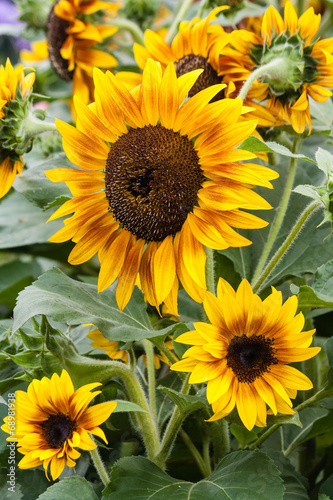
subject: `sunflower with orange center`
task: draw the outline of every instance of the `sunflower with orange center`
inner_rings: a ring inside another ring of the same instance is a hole
[[[273,6],[269,7],[263,17],[260,36],[245,30],[236,31],[229,47],[224,48],[220,63],[224,67],[225,73],[224,82],[235,85],[233,94],[229,92],[229,96],[235,96],[246,79],[250,77],[253,71],[267,64],[277,61],[275,75],[270,75],[270,71],[252,86],[248,98],[255,99],[259,101],[267,100],[265,106],[276,118],[276,125],[289,122],[297,133],[303,133],[308,124],[311,133],[311,121],[308,96],[312,97],[316,102],[324,102],[333,94],[328,88],[333,88],[333,38],[321,40],[315,39],[320,23],[320,14],[315,14],[312,7],[305,11],[299,18],[292,4],[288,0],[285,6],[283,19]],[[284,78],[278,73],[283,71],[281,64],[285,65]]]
[[[195,330],[183,334],[177,338],[177,342],[194,345],[184,353],[182,360],[172,365],[171,370],[191,372],[189,383],[198,383],[207,382],[207,398],[213,409],[214,414],[209,421],[218,420],[230,414],[236,406],[238,413],[245,427],[250,430],[255,426],[266,426],[267,408],[269,413],[293,414],[291,398],[295,398],[298,390],[307,390],[312,388],[312,383],[303,373],[288,364],[312,358],[320,351],[320,347],[309,347],[315,330],[302,332],[304,325],[304,317],[302,313],[296,314],[298,302],[296,296],[289,297],[282,305],[282,294],[273,288],[271,294],[263,301],[252,290],[247,280],[243,280],[236,291],[221,277],[217,287],[217,297],[207,291],[203,304],[210,323],[194,323]]]
[[[102,292],[118,278],[116,297],[119,308],[123,309],[129,301],[136,283],[140,284],[147,301],[157,308],[163,301],[172,315],[177,313],[178,278],[191,297],[201,303],[206,289],[205,267],[206,257],[205,246],[216,249],[249,245],[250,241],[232,228],[263,228],[267,223],[242,209],[270,209],[270,205],[251,189],[257,185],[272,188],[270,181],[279,175],[263,166],[243,161],[255,158],[255,154],[237,148],[255,129],[255,121],[238,122],[240,115],[246,111],[240,99],[227,99],[210,102],[224,87],[220,84],[211,86],[184,102],[185,98],[203,71],[199,69],[177,78],[173,63],[169,64],[163,74],[160,65],[149,59],[143,73],[142,85],[129,92],[110,71],[105,73],[94,69],[95,103],[86,107],[78,97],[74,98],[78,118],[76,128],[57,120],[57,127],[63,138],[63,146],[68,158],[80,169],[56,169],[46,172],[47,177],[54,182],[66,182],[75,198],[66,202],[51,216],[50,220],[75,213],[65,220],[65,226],[51,238],[51,242],[61,242],[72,239],[76,244],[69,256],[70,264],[81,264],[97,253],[101,264],[97,289]]]
[[[27,392],[21,391],[15,391],[15,422],[8,416],[4,418],[5,424],[0,428],[11,436],[6,439],[17,443],[17,448],[19,452],[25,455],[18,464],[19,469],[27,469],[43,465],[47,477],[47,472],[49,465],[53,481],[58,478],[66,465],[73,468],[76,464],[75,460],[79,458],[81,454],[76,448],[78,447],[84,450],[94,450],[97,446],[88,434],[96,435],[108,443],[102,429],[98,426],[107,420],[117,404],[116,402],[106,402],[87,408],[88,404],[102,391],[90,392],[102,384],[94,383],[84,385],[75,391],[69,374],[63,369],[60,377],[55,372],[51,378],[43,377],[42,380],[34,379],[28,387]]]
[[[84,102],[91,102],[93,95],[93,81],[92,77],[93,67],[106,68],[112,68],[117,65],[117,61],[112,55],[92,47],[114,34],[118,28],[106,25],[95,25],[86,20],[86,16],[93,14],[102,9],[115,14],[119,7],[120,3],[112,3],[95,0],[56,0],[49,14],[46,31],[47,35],[47,41],[33,44],[33,52],[22,51],[21,56],[23,60],[31,61],[38,60],[48,57],[55,72],[63,79],[69,81],[73,80],[73,94],[79,95]]]
[[[27,98],[32,88],[35,78],[35,73],[31,72],[26,75],[24,73],[25,68],[21,64],[14,69],[8,58],[5,66],[0,65],[0,137],[6,125],[6,120],[11,119],[10,115],[10,106],[13,101],[21,101]],[[15,179],[16,175],[20,174],[24,166],[24,161],[16,151],[9,146],[6,148],[6,140],[2,138],[0,149],[0,174],[1,178],[0,187],[0,198],[4,197],[11,187]]]

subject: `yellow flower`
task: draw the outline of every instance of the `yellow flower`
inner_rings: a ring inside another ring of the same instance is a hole
[[[17,442],[18,451],[25,455],[17,466],[22,469],[27,469],[43,465],[47,477],[47,472],[49,465],[53,480],[57,479],[63,471],[65,464],[71,468],[76,465],[75,461],[81,454],[75,449],[78,447],[84,450],[93,450],[97,446],[88,434],[97,435],[107,443],[104,432],[98,426],[107,420],[116,406],[116,402],[105,402],[86,409],[91,400],[102,391],[90,392],[102,384],[94,383],[84,385],[75,391],[71,379],[67,372],[63,370],[60,378],[55,372],[50,379],[44,376],[42,380],[34,379],[28,387],[27,392],[21,391],[15,391],[15,419],[4,418],[5,424],[0,428],[11,436],[6,440]]]
[[[104,337],[102,333],[98,329],[90,331],[91,332],[86,336],[91,340],[93,340],[92,344],[91,344],[94,348],[102,350],[112,359],[118,359],[123,361],[128,365],[128,353],[124,350],[118,349],[119,341],[110,341]]]
[[[270,209],[270,205],[251,189],[256,185],[272,187],[269,180],[279,176],[268,168],[243,161],[255,158],[253,153],[235,148],[251,134],[256,124],[250,121],[238,123],[239,116],[246,111],[240,99],[233,100],[227,99],[208,104],[224,85],[212,86],[196,95],[180,106],[202,70],[196,70],[177,79],[173,63],[168,65],[163,75],[159,63],[148,60],[143,75],[143,84],[129,93],[112,73],[95,69],[95,103],[87,107],[78,98],[74,98],[78,119],[76,128],[57,120],[57,127],[63,137],[63,147],[69,159],[81,169],[56,169],[46,172],[47,177],[54,182],[66,182],[75,198],[68,201],[54,213],[50,220],[75,212],[73,216],[65,220],[65,227],[53,236],[49,241],[60,242],[72,239],[76,244],[69,257],[70,264],[80,264],[88,260],[97,252],[101,265],[97,290],[103,291],[118,278],[116,297],[119,308],[123,309],[130,299],[139,274],[139,281],[147,301],[157,307],[164,301],[171,315],[177,312],[178,276],[186,290],[194,300],[201,302],[206,288],[205,271],[205,245],[214,249],[243,246],[252,243],[231,228],[256,228],[266,226],[266,222],[239,209]]]
[[[253,105],[248,99],[267,100],[266,109],[276,117],[275,124],[290,123],[297,133],[303,133],[307,124],[311,132],[311,122],[308,95],[318,102],[324,102],[333,94],[327,89],[333,87],[333,38],[313,42],[320,23],[320,15],[316,15],[312,7],[307,10],[298,18],[295,10],[291,3],[287,0],[284,12],[284,21],[273,5],[269,7],[263,17],[260,36],[245,30],[235,31],[229,47],[224,48],[220,63],[224,68],[225,73],[224,82],[233,85],[229,96],[236,95],[244,80],[248,78],[254,69],[280,55],[287,55],[290,62],[294,62],[294,69],[290,71],[288,80],[283,89],[276,86],[268,77],[264,77],[261,82],[257,82],[253,85],[247,100],[246,105]]]
[[[4,120],[6,116],[6,107],[11,105],[9,103],[17,98],[25,99],[32,87],[35,79],[35,73],[31,72],[26,75],[24,73],[25,68],[21,64],[14,69],[8,58],[5,66],[0,65],[0,137],[1,131],[4,125]],[[0,189],[0,199],[10,190],[16,176],[20,174],[24,165],[23,159],[14,151],[1,146],[0,149],[0,174],[1,178]]]
[[[203,71],[189,92],[189,97],[210,86],[222,82],[222,76],[218,76],[219,68],[219,55],[210,51],[217,38],[224,41],[224,45],[228,43],[229,37],[221,26],[217,24],[210,24],[212,20],[216,19],[216,14],[229,7],[223,6],[215,9],[203,20],[195,18],[190,22],[186,21],[180,22],[179,31],[170,45],[163,40],[162,36],[150,30],[146,30],[144,38],[145,44],[145,48],[137,43],[134,44],[134,53],[138,66],[143,70],[148,59],[151,58],[159,62],[164,70],[170,62],[174,62],[177,77],[199,68]],[[214,97],[215,100],[222,98],[223,92]]]
[[[210,421],[218,420],[228,415],[236,406],[240,417],[247,429],[251,430],[254,425],[266,426],[267,404],[273,413],[293,414],[291,399],[296,397],[297,390],[312,389],[312,383],[304,374],[287,364],[310,359],[321,350],[317,347],[309,347],[315,330],[303,332],[304,318],[302,313],[296,314],[298,302],[296,296],[289,297],[282,306],[282,294],[273,288],[272,294],[262,301],[258,295],[254,294],[247,280],[243,280],[236,291],[224,280],[220,278],[217,289],[217,297],[208,292],[204,300],[204,308],[211,324],[203,323],[194,323],[195,330],[185,333],[177,338],[177,342],[194,345],[185,352],[182,360],[172,365],[171,370],[191,372],[189,383],[199,383],[207,381],[207,398],[213,409],[214,414]]]
[[[47,26],[47,42],[36,42],[32,44],[32,52],[21,51],[22,60],[37,61],[49,56],[52,67],[61,78],[68,81],[73,80],[73,94],[78,94],[85,103],[91,102],[93,95],[93,83],[92,74],[94,65],[101,68],[111,68],[117,66],[117,60],[110,54],[92,47],[101,42],[106,38],[112,35],[117,31],[116,27],[105,25],[96,25],[84,20],[82,16],[90,15],[102,9],[115,13],[121,4],[94,0],[90,1],[80,0],[57,0],[53,6],[49,15]]]
[[[123,361],[128,365],[129,357],[127,351],[118,349],[119,341],[110,341],[106,338],[103,335],[98,329],[92,331],[86,336],[90,339],[93,340],[92,347],[102,350],[112,359],[118,359]],[[169,364],[169,360],[164,353],[159,353],[161,354],[154,353],[154,364],[156,369],[159,369],[161,366],[161,361],[164,363]],[[165,344],[168,349],[171,350],[173,349],[172,340],[168,340]],[[146,366],[146,356],[147,355],[143,354],[140,356],[143,360]]]

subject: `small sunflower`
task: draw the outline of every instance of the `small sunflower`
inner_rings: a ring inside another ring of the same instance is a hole
[[[129,359],[128,353],[126,350],[118,349],[119,341],[110,341],[97,329],[92,331],[86,336],[91,340],[93,340],[92,347],[105,351],[105,352],[109,358],[123,361],[128,365]],[[159,354],[154,353],[154,364],[156,369],[160,369],[162,362],[169,365],[170,364],[168,359],[163,352]],[[170,350],[173,350],[172,339],[165,342],[166,347]],[[147,355],[143,354],[140,356],[143,360],[146,366],[146,356]]]
[[[182,360],[172,365],[171,370],[191,372],[189,383],[199,383],[207,381],[207,398],[213,409],[214,414],[210,421],[218,420],[228,415],[236,406],[240,417],[247,429],[251,430],[254,425],[266,426],[267,404],[273,413],[293,414],[291,398],[295,398],[297,391],[311,389],[313,384],[304,374],[287,364],[313,358],[321,349],[317,347],[309,347],[315,330],[303,332],[304,318],[302,312],[295,316],[298,304],[297,297],[293,296],[282,305],[282,294],[273,288],[272,293],[263,301],[252,290],[247,280],[243,280],[236,291],[224,280],[220,278],[217,289],[217,297],[207,291],[203,304],[211,324],[203,323],[194,323],[195,330],[183,334],[177,338],[177,342],[194,345],[185,352]]]
[[[33,85],[35,78],[35,73],[31,72],[26,75],[24,73],[25,68],[21,64],[14,69],[8,58],[5,66],[0,65],[0,135],[1,139],[0,154],[0,174],[1,178],[0,189],[0,199],[10,190],[16,176],[20,174],[23,168],[24,164],[22,157],[18,154],[12,148],[4,146],[6,140],[3,136],[3,130],[6,125],[7,110],[10,106],[12,101],[18,100],[24,100],[28,95]]]
[[[208,104],[223,88],[222,84],[212,86],[196,95],[181,105],[202,70],[196,70],[177,79],[173,63],[168,65],[163,75],[160,65],[149,59],[144,69],[142,85],[129,92],[111,72],[104,73],[95,68],[95,103],[87,107],[78,98],[74,99],[78,118],[76,128],[57,120],[57,127],[63,137],[63,146],[68,158],[81,169],[56,169],[46,172],[47,177],[54,182],[66,182],[75,198],[68,201],[51,216],[50,220],[75,212],[73,216],[65,220],[65,227],[53,236],[49,241],[61,242],[71,239],[76,243],[69,257],[70,264],[79,264],[89,260],[97,251],[101,266],[97,290],[103,291],[118,278],[116,297],[119,308],[123,309],[130,299],[139,274],[139,281],[147,301],[157,307],[164,301],[170,313],[176,314],[177,306],[178,276],[184,287],[194,300],[201,302],[206,288],[205,273],[205,246],[215,249],[243,246],[252,243],[231,228],[260,228],[268,223],[240,209],[270,209],[270,205],[251,189],[256,185],[272,187],[269,181],[279,175],[267,168],[243,161],[256,157],[253,153],[236,148],[255,128],[255,122],[238,122],[240,115],[245,112],[240,99],[226,99]]]
[[[107,420],[116,406],[117,402],[105,402],[86,409],[91,400],[98,395],[101,391],[90,392],[102,384],[94,383],[84,385],[75,391],[69,375],[64,369],[59,377],[55,372],[51,378],[44,377],[40,380],[34,379],[28,387],[27,392],[21,391],[15,391],[15,430],[9,425],[8,416],[4,418],[5,424],[0,428],[11,436],[6,440],[17,442],[18,451],[25,455],[17,466],[22,469],[27,469],[43,465],[47,477],[47,472],[49,465],[53,480],[58,478],[66,465],[73,468],[76,464],[74,460],[78,459],[81,453],[74,449],[78,447],[84,450],[93,450],[97,446],[88,434],[97,435],[107,443],[104,432],[98,426]]]
[[[170,62],[174,63],[177,76],[178,77],[196,69],[204,70],[188,93],[190,98],[198,92],[214,84],[222,83],[222,76],[219,75],[219,59],[217,54],[211,51],[216,39],[221,37],[227,45],[229,37],[221,26],[216,24],[210,22],[216,18],[217,13],[229,7],[225,6],[216,8],[203,20],[199,18],[194,18],[191,22],[185,21],[181,22],[179,26],[179,31],[170,45],[164,41],[162,36],[150,30],[146,30],[144,35],[145,47],[137,43],[134,44],[134,53],[138,66],[143,70],[149,57],[159,62],[164,70]],[[223,90],[213,98],[216,100],[223,97]]]
[[[57,0],[54,4],[49,15],[46,29],[47,41],[40,41],[32,44],[32,52],[26,51],[21,52],[22,59],[28,61],[37,61],[48,57],[55,72],[63,79],[69,81],[73,80],[73,94],[79,95],[84,102],[91,102],[93,94],[93,83],[92,74],[94,65],[101,68],[112,68],[117,65],[117,61],[112,55],[92,47],[114,34],[118,28],[106,25],[95,25],[87,21],[87,16],[103,9],[109,12],[115,13],[119,7],[120,3],[112,3],[95,0],[90,1],[82,0]]]
[[[285,5],[284,20],[273,6],[268,7],[263,17],[260,36],[245,30],[235,31],[229,47],[224,48],[220,63],[224,67],[225,73],[224,82],[233,85],[233,92],[228,92],[229,97],[237,94],[241,85],[257,67],[267,63],[280,56],[287,57],[290,67],[285,83],[278,78],[266,76],[252,86],[248,98],[262,101],[267,99],[266,108],[276,119],[275,125],[288,122],[297,133],[303,133],[307,124],[311,132],[311,122],[308,95],[318,102],[324,102],[333,94],[328,88],[333,88],[333,38],[314,41],[320,22],[320,14],[316,15],[312,7],[306,10],[299,18],[292,4],[288,0]],[[252,105],[247,99],[246,104]]]
[[[103,335],[98,329],[89,332],[87,336],[92,341],[91,346],[97,349],[103,350],[111,359],[118,359],[123,361],[128,365],[128,354],[126,350],[118,349],[119,341],[110,341],[106,338]]]

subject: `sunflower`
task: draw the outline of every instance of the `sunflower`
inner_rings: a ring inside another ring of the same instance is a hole
[[[125,350],[118,349],[119,343],[118,341],[110,341],[97,329],[92,331],[86,336],[91,340],[93,340],[92,347],[105,351],[105,352],[109,358],[114,359],[121,360],[128,364],[129,360],[128,352]],[[156,369],[160,369],[161,365],[161,362],[165,363],[169,365],[168,359],[163,352],[159,354],[154,353],[154,364]],[[165,342],[166,347],[170,350],[173,350],[172,339]],[[140,356],[143,360],[146,366],[146,356],[147,355],[143,354]]]
[[[199,18],[194,18],[191,22],[185,21],[180,23],[178,33],[175,37],[171,45],[165,42],[162,35],[158,34],[151,30],[146,30],[144,36],[145,48],[136,42],[134,45],[134,55],[139,67],[143,70],[149,58],[157,60],[161,65],[163,71],[171,61],[173,62],[176,70],[177,77],[185,74],[196,69],[204,70],[188,93],[190,98],[201,90],[215,84],[222,83],[222,76],[219,76],[219,59],[211,53],[211,49],[216,39],[220,37],[227,43],[229,37],[221,26],[216,24],[211,24],[211,21],[215,19],[217,14],[228,7],[227,6],[215,8],[203,21]],[[223,96],[223,91],[215,97],[215,101]]]
[[[94,74],[96,102],[87,107],[78,98],[74,98],[78,119],[76,128],[57,120],[57,127],[63,138],[63,146],[68,158],[81,169],[56,169],[46,172],[47,177],[54,182],[66,182],[75,198],[66,202],[51,216],[50,220],[75,212],[73,216],[65,220],[65,227],[53,236],[49,241],[61,242],[72,239],[76,244],[69,256],[70,264],[80,264],[88,260],[97,252],[101,265],[97,289],[102,292],[118,278],[116,297],[119,308],[123,309],[129,301],[136,283],[140,284],[148,302],[157,307],[164,301],[170,313],[176,314],[177,308],[178,276],[185,289],[194,300],[201,302],[206,288],[205,271],[205,245],[214,249],[243,246],[252,243],[232,228],[258,228],[268,225],[264,221],[239,209],[270,209],[270,205],[251,189],[256,185],[272,187],[269,181],[279,175],[267,168],[243,161],[255,158],[254,153],[234,148],[251,134],[255,127],[255,122],[238,122],[239,117],[245,110],[240,99],[226,99],[208,104],[223,88],[221,84],[212,86],[191,98],[180,107],[202,70],[196,70],[177,79],[173,63],[168,65],[163,75],[160,65],[149,59],[143,73],[143,83],[130,93],[111,72],[104,73],[96,68]]]
[[[224,67],[225,73],[224,82],[233,85],[232,91],[228,93],[229,97],[237,94],[240,87],[256,68],[282,56],[287,60],[290,65],[286,81],[282,82],[277,78],[266,76],[254,84],[248,96],[259,101],[267,100],[266,107],[276,118],[276,124],[289,122],[297,133],[303,133],[307,124],[311,132],[311,121],[308,97],[312,97],[316,102],[324,102],[333,94],[327,89],[333,87],[333,38],[314,41],[320,22],[320,14],[315,14],[312,7],[306,10],[299,18],[292,4],[287,0],[284,11],[284,20],[272,5],[268,8],[263,17],[260,36],[245,30],[236,31],[229,47],[224,48],[220,63]],[[251,105],[247,100],[246,104]]]
[[[103,350],[111,359],[118,359],[123,361],[128,365],[128,354],[126,350],[118,349],[119,341],[110,341],[106,338],[103,335],[98,329],[89,332],[87,336],[92,341],[91,346],[97,349]]]
[[[291,398],[295,398],[297,391],[311,389],[313,384],[304,374],[287,364],[310,359],[321,350],[317,347],[309,347],[315,330],[303,332],[304,318],[302,312],[295,316],[298,303],[296,296],[289,297],[282,305],[282,294],[273,288],[271,294],[263,301],[252,290],[247,280],[243,280],[236,291],[221,277],[217,287],[217,297],[207,291],[203,304],[210,323],[194,323],[195,330],[183,334],[177,338],[177,342],[194,345],[185,352],[182,360],[172,365],[171,370],[191,372],[189,383],[199,383],[207,381],[207,398],[213,409],[214,414],[209,421],[218,420],[228,415],[236,406],[240,417],[247,429],[251,430],[254,425],[266,426],[267,404],[273,413],[293,414]]]
[[[119,3],[112,3],[95,0],[90,1],[80,0],[56,0],[49,14],[46,31],[47,35],[47,42],[41,41],[32,44],[32,52],[26,51],[21,51],[22,59],[28,61],[37,61],[48,57],[55,72],[63,79],[69,81],[73,80],[73,94],[78,94],[85,103],[91,102],[93,95],[93,83],[92,74],[94,65],[101,68],[114,68],[117,64],[117,60],[110,54],[92,47],[114,34],[118,28],[106,25],[95,25],[86,20],[88,16],[102,9],[114,14],[119,7]]]
[[[22,100],[26,98],[32,88],[35,78],[34,72],[31,72],[26,75],[24,73],[25,68],[21,64],[14,69],[8,58],[5,66],[0,65],[0,138],[2,134],[2,130],[4,125],[8,107],[10,107],[11,101],[18,99]],[[10,190],[16,176],[20,174],[24,165],[23,158],[10,148],[2,147],[5,139],[1,138],[0,155],[0,173],[1,177],[0,190],[0,199]]]
[[[61,375],[54,373],[51,378],[44,377],[40,380],[34,379],[29,385],[27,391],[15,391],[15,426],[8,416],[4,418],[5,424],[1,427],[3,431],[11,435],[6,440],[17,442],[18,451],[25,455],[17,466],[22,469],[27,469],[43,465],[47,477],[47,472],[49,465],[53,480],[58,478],[66,465],[72,468],[76,465],[75,461],[81,455],[75,448],[79,447],[84,450],[93,450],[97,446],[88,434],[97,435],[107,443],[105,435],[102,429],[97,426],[107,420],[116,406],[117,402],[105,402],[86,409],[91,400],[102,391],[90,392],[102,384],[94,383],[84,385],[75,391],[69,375],[64,369]]]

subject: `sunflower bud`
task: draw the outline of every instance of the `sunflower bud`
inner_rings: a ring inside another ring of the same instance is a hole
[[[45,30],[46,25],[49,12],[53,2],[53,0],[18,0],[16,1],[20,14],[20,20],[25,22],[29,31]]]

